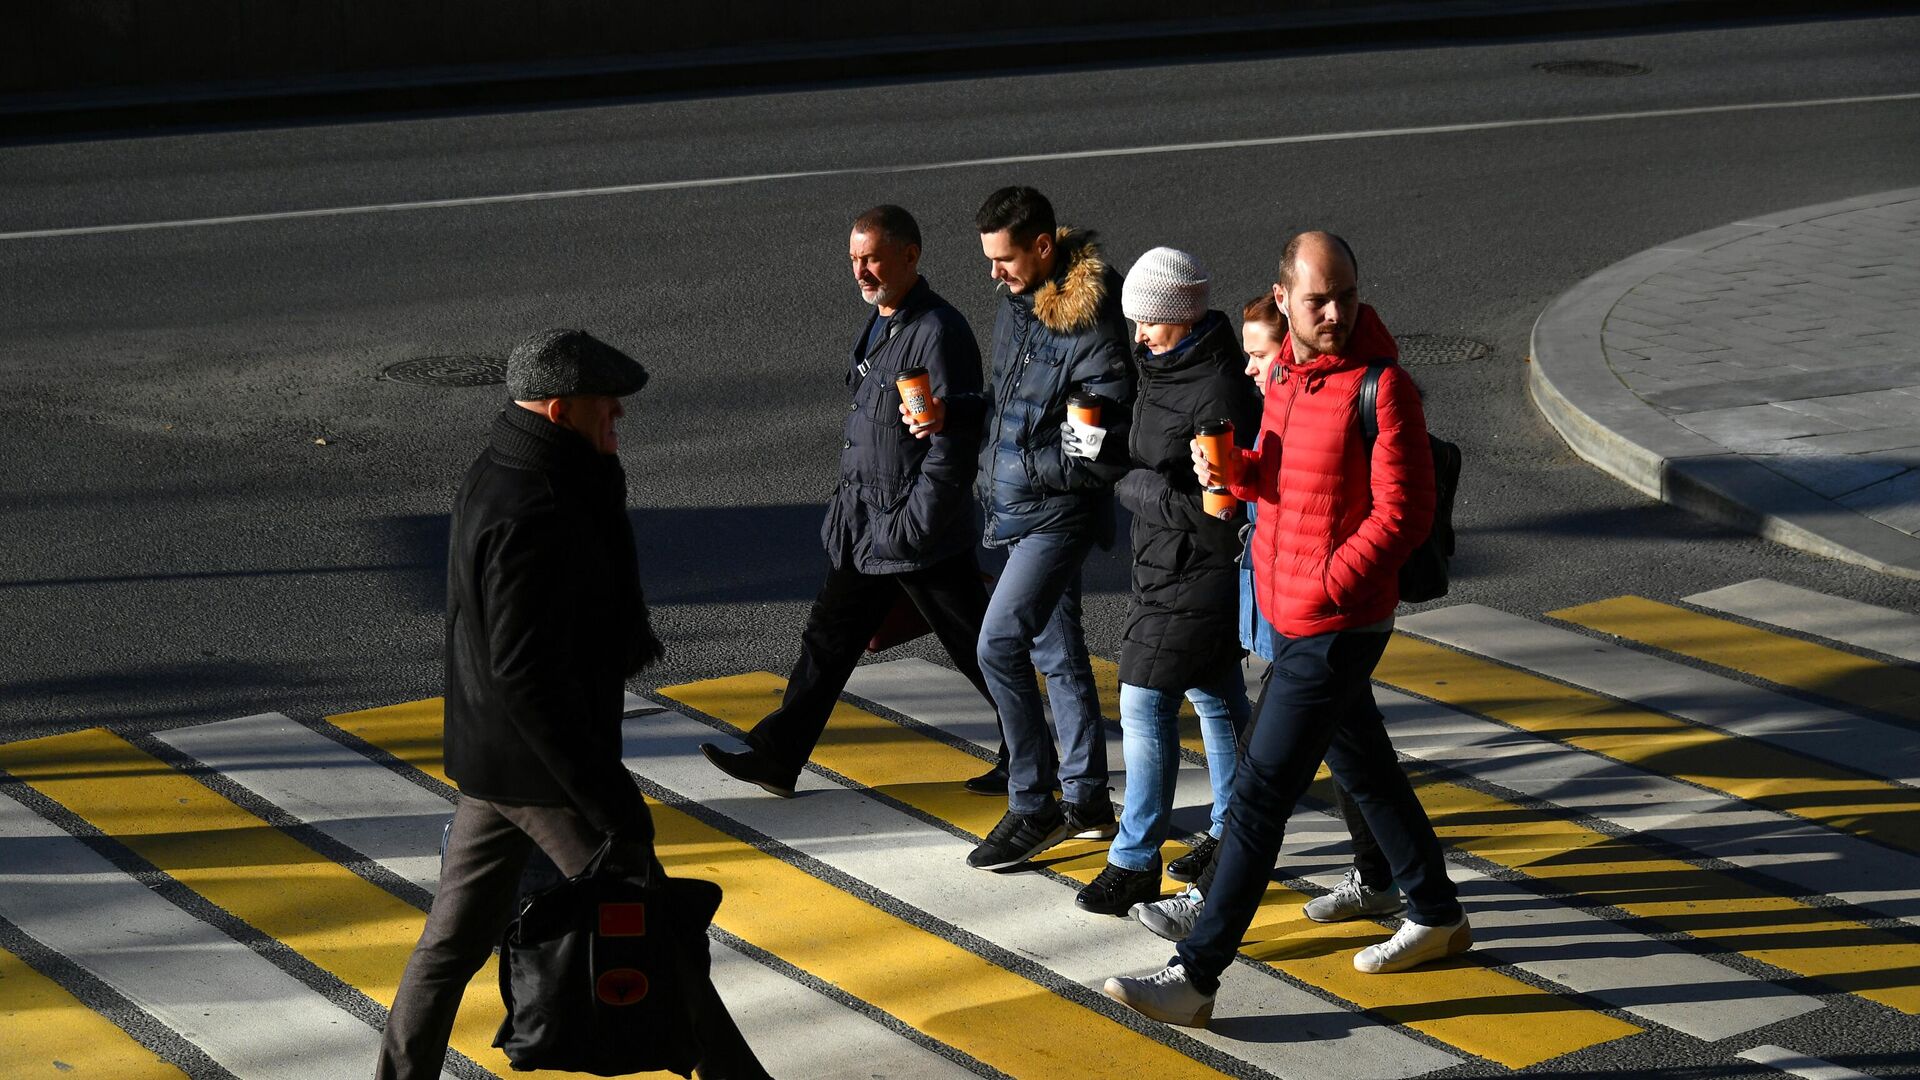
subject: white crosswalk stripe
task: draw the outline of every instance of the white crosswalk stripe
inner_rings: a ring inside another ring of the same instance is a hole
[[[1810,704],[1725,677],[1479,605],[1459,605],[1402,617],[1397,624],[1403,631],[1657,711],[1861,772],[1920,786],[1920,741],[1898,726]]]
[[[449,801],[282,715],[267,714],[164,732],[158,737],[310,825],[431,893],[437,885],[439,840],[453,809]],[[767,1048],[761,1059],[775,1075],[812,1075],[862,1080],[873,1075],[961,1077],[972,1073],[833,1001],[803,988],[727,946],[713,948],[715,978],[751,1045]],[[820,1069],[816,1039],[837,1047],[841,1068]]]
[[[1920,616],[1854,601],[1764,579],[1757,579],[1684,597],[1686,603],[1797,631],[1920,664]]]
[[[0,867],[0,916],[37,941],[74,962],[203,1051],[219,1065],[245,1080],[336,1080],[370,1071],[380,1036],[374,1029],[242,944],[162,898],[79,841],[10,798],[0,797],[0,841],[9,853]]]
[[[1820,1008],[1819,1002],[1587,914],[1455,867],[1452,872],[1473,917],[1476,948],[1544,979],[1699,1038],[1716,1041]],[[986,750],[997,735],[988,711],[983,729],[978,695],[960,675],[916,659],[865,666],[856,673],[855,694],[904,713],[924,698],[937,697],[949,703],[950,714],[968,714],[961,728]],[[1300,815],[1291,822],[1281,861],[1292,873],[1330,852],[1342,856],[1334,867],[1299,875],[1329,888],[1345,870],[1347,843],[1344,826],[1319,815]],[[1447,714],[1421,734],[1428,736],[1451,720],[1480,735],[1483,729],[1508,730],[1383,690],[1376,690],[1399,749],[1415,754],[1405,738],[1409,720],[1421,713]],[[1188,763],[1181,768],[1182,794],[1177,805],[1205,807],[1212,796],[1202,769]],[[1248,664],[1249,683],[1256,686],[1260,662]],[[1546,753],[1551,745],[1532,739],[1532,747]]]
[[[1475,950],[1457,974],[1497,980],[1540,999],[1482,1019],[1495,1030],[1533,1009],[1611,1026],[1580,1046],[1646,1036],[1704,1047],[1758,1037],[1810,1046],[1792,1022],[1825,1008],[1817,971],[1761,954],[1758,968],[1730,956],[1777,931],[1788,950],[1892,949],[1845,998],[1853,1008],[1920,1010],[1920,987],[1898,986],[1911,935],[1810,914],[1770,923],[1775,906],[1837,900],[1910,927],[1920,925],[1920,854],[1863,837],[1843,815],[1802,819],[1799,808],[1731,787],[1754,803],[1663,772],[1659,755],[1608,757],[1513,723],[1414,696],[1382,685],[1375,690],[1396,746],[1436,805],[1435,822],[1466,854],[1450,866],[1475,931]],[[991,706],[954,670],[907,658],[859,666],[846,693],[921,732],[917,736],[870,715],[835,750],[847,773],[802,773],[798,799],[779,800],[717,772],[697,750],[701,741],[734,742],[697,713],[716,704],[662,707],[629,693],[623,760],[672,806],[684,799],[727,835],[680,831],[686,865],[774,866],[823,904],[873,904],[901,935],[889,956],[953,954],[987,980],[1020,976],[997,1001],[1047,1000],[1057,1017],[1107,1024],[1120,1012],[1097,992],[1106,976],[1157,969],[1172,950],[1132,921],[1078,911],[1067,874],[985,874],[964,865],[976,809],[998,810],[935,775],[944,794],[920,804],[886,778],[937,748],[941,773],[968,760],[921,737],[994,751],[1000,732]],[[117,866],[84,842],[0,789],[0,920],[99,981],[239,1080],[304,1080],[366,1074],[378,1043],[377,1007],[262,954]],[[1897,784],[1920,786],[1920,747],[1902,726],[1760,688],[1749,681],[1485,607],[1461,604],[1401,617],[1400,628],[1504,678],[1514,669],[1564,685],[1531,684],[1538,695],[1575,687],[1681,721]],[[1492,1046],[1408,1019],[1426,1005],[1469,1010],[1482,998],[1414,996],[1385,1007],[1318,967],[1244,958],[1224,975],[1213,1029],[1170,1034],[1154,1025],[1111,1030],[1200,1073],[1306,1080],[1399,1080],[1461,1068],[1504,1074]],[[157,732],[151,738],[316,834],[427,894],[436,889],[441,831],[452,810],[444,788],[285,715],[268,713]],[[941,1012],[920,1007],[915,1032],[889,1010],[888,993],[942,994],[909,979],[866,982],[867,999],[828,977],[790,978],[795,961],[743,929],[717,934],[715,979],[772,1074],[850,1080],[897,1076],[952,1080],[993,1072],[960,1035],[934,1036]],[[1667,937],[1595,900],[1550,868],[1469,844],[1542,820],[1616,846],[1589,853],[1597,896],[1637,858],[1770,891],[1754,902],[1704,888],[1693,929]],[[1687,596],[1688,603],[1907,661],[1920,661],[1920,618],[1761,580]],[[1337,816],[1302,811],[1290,822],[1278,876],[1330,888],[1349,867],[1351,845]],[[1812,1080],[1844,1080],[1861,1074],[1771,1043],[1740,1052],[1737,1061]],[[1173,823],[1176,836],[1206,829],[1212,790],[1203,767],[1182,761]],[[1883,785],[1862,812],[1905,823],[1902,788]],[[1321,958],[1334,944],[1299,950],[1301,922],[1272,956]],[[778,681],[761,676],[731,707],[749,712]],[[728,904],[770,903],[775,894],[730,887]],[[1771,964],[1816,980],[1790,983],[1755,973]],[[1109,749],[1117,798],[1126,785],[1117,741]],[[20,1074],[0,1033],[0,1078]],[[825,971],[841,954],[797,948]],[[1715,938],[1712,921],[1725,916],[1735,934]],[[1665,852],[1727,868],[1700,871]],[[870,750],[857,740],[879,732],[886,747]],[[126,773],[99,784],[139,784]]]

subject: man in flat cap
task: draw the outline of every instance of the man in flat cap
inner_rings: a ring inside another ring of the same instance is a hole
[[[461,789],[433,906],[397,990],[375,1075],[380,1080],[439,1077],[460,998],[509,923],[523,866],[536,844],[568,877],[579,873],[610,834],[613,865],[636,870],[653,865],[651,817],[620,756],[624,682],[665,651],[651,629],[638,572],[615,424],[624,413],[622,400],[648,381],[641,364],[581,330],[546,330],[516,347],[507,364],[507,387],[512,400],[494,420],[487,445],[470,468],[455,501],[451,527],[445,655],[445,753],[447,773]],[[697,1033],[707,1052],[697,1074],[709,1080],[766,1076],[708,981],[691,988]]]

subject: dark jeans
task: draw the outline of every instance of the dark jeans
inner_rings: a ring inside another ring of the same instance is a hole
[[[1391,636],[1386,632],[1347,632],[1279,640],[1259,711],[1241,762],[1210,888],[1203,889],[1205,907],[1192,933],[1178,945],[1177,957],[1199,988],[1210,993],[1235,954],[1261,900],[1282,845],[1287,820],[1323,760],[1357,806],[1408,899],[1410,920],[1423,925],[1447,925],[1461,914],[1439,842],[1392,748],[1368,681]]]
[[[376,1080],[413,1080],[440,1076],[459,1003],[466,987],[499,942],[516,906],[517,885],[529,853],[537,844],[568,877],[582,872],[604,838],[571,808],[510,806],[462,796],[457,806],[441,870],[439,886],[422,935],[407,964],[389,1016],[375,1073]],[[708,979],[692,989],[695,1030],[706,1051],[696,1074],[704,1080],[758,1080],[766,1075]],[[613,855],[615,865],[636,866],[652,859],[650,822],[641,821]]]
[[[1354,867],[1362,883],[1372,890],[1384,890],[1393,884],[1391,867],[1355,801],[1336,780],[1332,785],[1335,807],[1350,835]],[[1220,864],[1217,858],[1210,861],[1195,885],[1202,896],[1206,896],[1211,888]],[[1254,705],[1256,716],[1264,704],[1269,681],[1263,678],[1260,701]],[[1240,741],[1243,747],[1250,736],[1248,732],[1240,732]],[[1216,815],[1223,813],[1224,808],[1216,804]],[[1226,804],[1231,805],[1230,794]],[[1371,704],[1371,694],[1366,700]]]
[[[1353,854],[1353,865],[1361,882],[1370,890],[1381,891],[1393,884],[1392,870],[1384,853],[1367,825],[1364,815],[1353,798],[1336,782],[1333,786],[1335,805],[1350,835]]]
[[[744,736],[748,745],[797,774],[809,759],[860,657],[902,591],[909,597],[958,669],[991,703],[975,654],[988,598],[974,554],[969,550],[922,570],[888,575],[868,575],[848,567],[831,567],[811,609],[803,634],[801,652],[790,677],[780,706]]]

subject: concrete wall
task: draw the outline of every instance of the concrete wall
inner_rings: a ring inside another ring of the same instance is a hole
[[[53,95],[236,80],[324,78],[328,76],[486,65],[657,58],[704,50],[848,43],[859,39],[1051,31],[1098,25],[1107,30],[1171,19],[1269,18],[1290,13],[1310,17],[1379,6],[1362,0],[1193,0],[1081,0],[1049,4],[1006,0],[792,0],[709,0],[703,3],[663,3],[640,0],[7,0],[0,4],[0,96]],[[1457,0],[1399,0],[1392,6],[1406,13],[1445,8]]]

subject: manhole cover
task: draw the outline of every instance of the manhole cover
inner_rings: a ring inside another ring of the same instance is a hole
[[[1483,359],[1492,351],[1490,346],[1475,339],[1453,336],[1422,334],[1409,334],[1398,338],[1402,365],[1442,365]]]
[[[1588,77],[1622,77],[1648,74],[1651,69],[1642,65],[1606,60],[1565,60],[1539,63],[1534,65],[1535,69],[1549,74]]]
[[[447,388],[470,387],[502,384],[505,380],[505,360],[491,357],[457,355],[416,358],[391,365],[382,371],[381,377],[388,380],[416,385]]]

